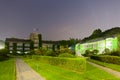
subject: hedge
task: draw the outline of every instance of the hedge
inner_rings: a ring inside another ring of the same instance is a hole
[[[91,56],[91,59],[99,60],[100,61],[110,63],[116,64],[120,65],[120,57],[116,56],[104,55],[100,55],[102,56]]]
[[[34,57],[36,56],[32,57],[37,60],[38,60],[43,63],[47,63],[53,65],[67,69],[79,72],[84,72],[86,69],[86,59],[84,58],[69,58],[57,57],[43,56],[41,56],[37,57],[39,56]]]
[[[61,54],[57,57],[62,57],[71,58],[75,58],[75,56],[71,54],[67,53],[63,53]]]

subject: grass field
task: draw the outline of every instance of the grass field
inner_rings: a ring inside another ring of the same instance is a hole
[[[14,60],[15,59],[11,58],[6,60],[0,61],[0,80],[15,80],[15,67]]]
[[[103,62],[91,59],[87,59],[92,62],[100,65],[103,66],[107,67],[120,72],[120,65],[108,63]]]
[[[24,59],[25,61],[26,62],[36,71],[44,77],[47,79],[45,80],[120,80],[120,79],[115,78],[115,77],[110,74],[109,74],[106,72],[91,65],[87,63],[87,68],[85,72],[83,73],[75,72],[68,70],[64,69],[54,66],[48,64],[40,63],[40,62],[33,59]]]

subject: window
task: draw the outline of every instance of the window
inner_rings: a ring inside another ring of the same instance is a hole
[[[34,44],[34,47],[38,47],[38,44]]]
[[[22,46],[23,44],[22,43],[18,43],[17,46]]]
[[[31,45],[27,43],[27,44],[24,45],[27,47],[29,47]]]
[[[30,50],[30,48],[25,48],[25,50]]]
[[[13,50],[13,47],[8,48],[11,50]]]
[[[12,53],[12,51],[9,52]]]
[[[17,47],[17,50],[22,50],[22,47]]]
[[[9,43],[9,46],[13,46],[13,43]]]

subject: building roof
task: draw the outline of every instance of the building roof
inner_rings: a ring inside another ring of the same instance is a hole
[[[6,38],[6,42],[23,42],[27,43],[28,41],[28,43],[32,41],[28,39],[24,39],[12,38]]]

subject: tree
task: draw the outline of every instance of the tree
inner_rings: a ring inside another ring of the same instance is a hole
[[[120,33],[117,37],[118,41],[118,46],[120,50]]]
[[[96,29],[96,31],[95,29],[90,37],[91,38],[93,39],[94,38],[100,37],[102,33],[101,29]]]
[[[1,49],[0,52],[0,54],[8,54],[10,52],[6,49]]]
[[[96,49],[92,51],[94,55],[95,54],[96,54],[100,51]]]
[[[92,35],[100,35],[102,33],[101,29],[97,29],[93,31]]]

